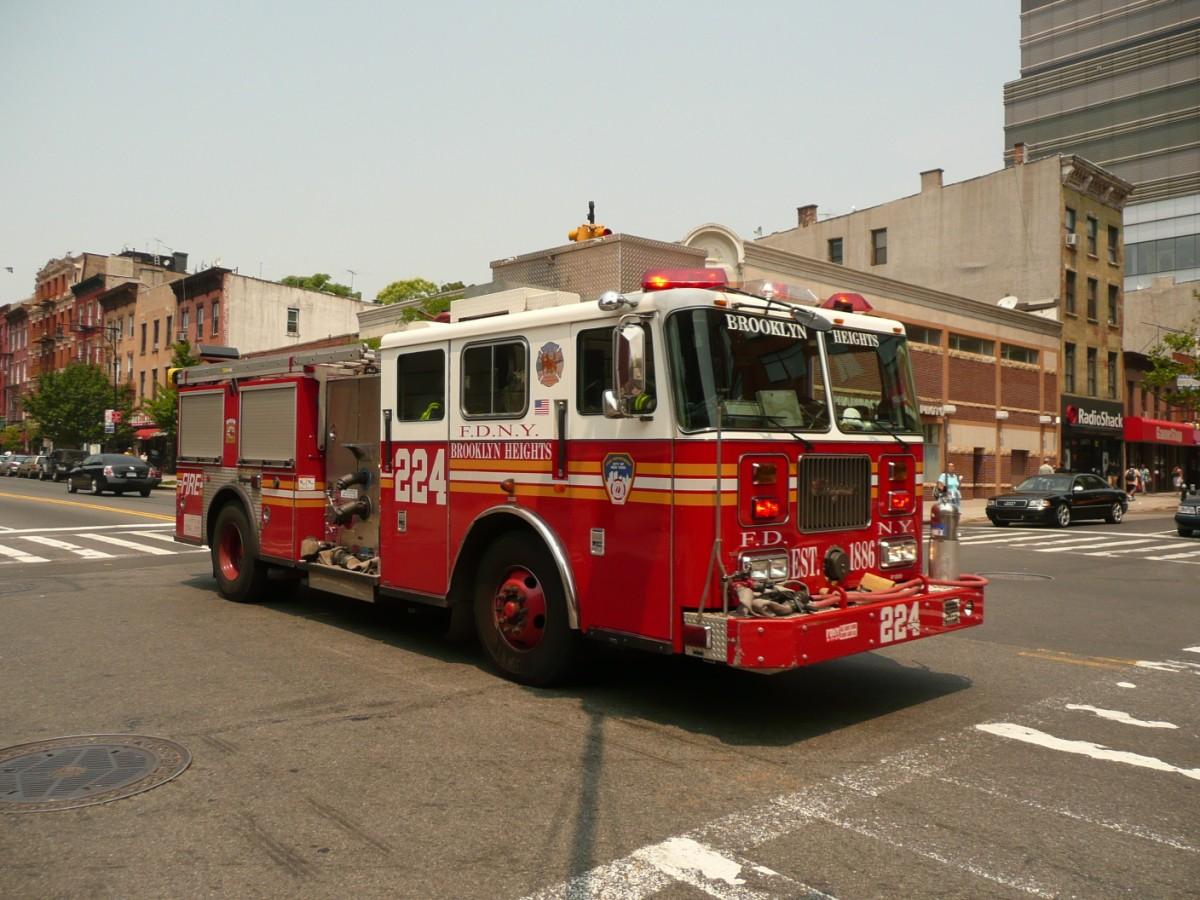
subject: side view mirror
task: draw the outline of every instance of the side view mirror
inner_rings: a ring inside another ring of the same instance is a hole
[[[1073,487],[1073,491],[1076,492],[1080,492],[1084,490],[1084,487],[1081,485],[1074,485]]]
[[[614,363],[614,389],[604,393],[604,415],[610,418],[639,417],[652,411],[654,407],[653,398],[648,396],[646,340],[646,332],[638,320],[632,317],[622,321],[614,331],[613,359]]]

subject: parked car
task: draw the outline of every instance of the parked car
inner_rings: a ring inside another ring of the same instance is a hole
[[[1200,489],[1195,485],[1191,485],[1185,490],[1181,492],[1181,499],[1174,518],[1179,536],[1188,537],[1195,533],[1200,533]]]
[[[69,471],[80,463],[87,455],[84,450],[69,448],[56,448],[50,452],[41,477],[45,479],[52,479],[57,482],[65,479]]]
[[[985,512],[994,526],[1001,527],[1016,522],[1039,523],[1065,527],[1075,520],[1100,519],[1113,523],[1121,522],[1128,508],[1128,495],[1121,489],[1110,486],[1104,479],[1089,473],[1057,473],[1032,477],[1017,485],[1013,492],[989,498]]]
[[[3,458],[2,470],[0,470],[0,474],[10,477],[15,475],[18,468],[28,457],[27,455],[14,454]]]
[[[18,466],[14,473],[16,477],[32,478],[37,477],[41,469],[42,462],[45,458],[44,454],[37,454],[39,455],[26,457]]]
[[[152,471],[149,465],[136,457],[119,454],[92,454],[83,459],[79,465],[71,469],[67,476],[67,492],[74,493],[82,488],[97,496],[108,490],[118,495],[136,490],[144,497],[149,496],[152,489],[158,485],[160,478],[156,471]]]

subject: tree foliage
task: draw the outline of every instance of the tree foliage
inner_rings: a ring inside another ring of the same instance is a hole
[[[142,409],[155,423],[159,430],[165,434],[168,448],[174,448],[176,444],[178,401],[178,393],[175,384],[169,381],[165,386],[160,387],[155,398],[143,399]],[[189,342],[184,341],[173,344],[171,368],[185,368],[199,364],[201,360],[196,356]]]
[[[332,281],[331,275],[324,273],[315,273],[309,276],[302,276],[290,275],[281,279],[280,283],[284,285],[337,296],[357,299],[361,299],[361,291],[353,291],[349,286]]]
[[[1200,379],[1200,290],[1192,293],[1196,313],[1186,329],[1166,334],[1149,352],[1149,358],[1152,368],[1144,377],[1144,384],[1157,389],[1170,405],[1181,407],[1195,415],[1200,405],[1200,387],[1187,386],[1187,378]],[[1180,376],[1185,376],[1185,383],[1182,387],[1179,382]]]
[[[440,286],[423,278],[416,278],[394,281],[379,291],[375,302],[384,305],[400,303],[412,303],[401,312],[402,321],[432,318],[450,308],[451,296],[465,287],[461,281],[445,283]]]
[[[36,389],[21,400],[25,411],[37,424],[42,436],[50,440],[57,446],[81,447],[88,443],[105,441],[115,446],[129,446],[132,440],[132,429],[129,423],[133,405],[132,391],[127,385],[115,389],[102,368],[93,364],[75,363],[61,370],[39,375]],[[106,409],[118,410],[121,420],[113,435],[105,436],[104,415]]]
[[[24,448],[27,436],[25,429],[18,425],[9,425],[0,432],[0,452],[6,451],[19,452]]]

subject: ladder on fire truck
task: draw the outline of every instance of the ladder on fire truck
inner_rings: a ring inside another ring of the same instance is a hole
[[[180,369],[177,374],[176,385],[188,386],[234,379],[267,377],[277,375],[302,373],[309,367],[321,367],[326,375],[343,375],[366,374],[375,371],[377,360],[376,353],[364,344],[357,344],[328,348],[302,353],[284,353],[223,363],[206,364]]]

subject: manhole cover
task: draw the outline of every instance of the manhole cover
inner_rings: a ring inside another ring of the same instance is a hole
[[[180,744],[161,738],[139,735],[86,735],[59,738],[0,749],[0,812],[37,812],[69,809],[110,802],[149,790],[175,778],[190,765],[190,753]]]
[[[1053,576],[1043,574],[1016,572],[981,572],[980,575],[991,580],[1034,581],[1049,580],[1053,580]]]

